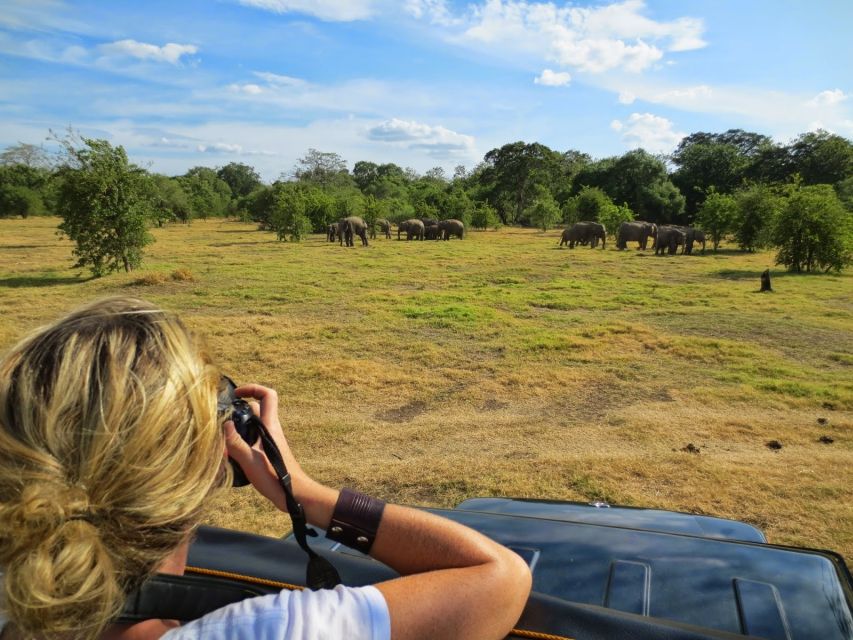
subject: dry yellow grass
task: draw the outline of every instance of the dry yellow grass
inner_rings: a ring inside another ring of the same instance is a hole
[[[223,369],[240,381],[255,381],[277,387],[282,398],[282,419],[296,454],[315,477],[334,486],[347,484],[397,502],[448,507],[469,496],[500,495],[619,503],[717,515],[757,524],[773,542],[835,549],[850,558],[853,548],[853,277],[774,275],[775,294],[757,294],[758,274],[773,263],[770,253],[657,258],[633,252],[557,249],[558,234],[516,229],[471,234],[463,241],[417,243],[377,240],[368,248],[343,249],[316,236],[301,244],[280,243],[247,225],[218,220],[156,229],[142,272],[92,279],[71,269],[70,244],[54,235],[56,219],[0,220],[0,349],[29,329],[87,300],[109,294],[138,294],[177,312],[204,335]],[[211,516],[212,523],[272,534],[284,532],[289,523],[246,489],[223,494]],[[770,439],[783,443],[780,451],[767,448]],[[700,453],[683,451],[690,442]]]

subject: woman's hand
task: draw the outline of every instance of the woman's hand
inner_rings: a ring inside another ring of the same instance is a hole
[[[228,454],[241,468],[252,485],[282,511],[286,511],[284,494],[275,472],[264,451],[260,439],[254,446],[249,446],[237,432],[233,422],[229,421],[225,423],[226,446]],[[311,482],[295,459],[284,435],[278,416],[278,396],[274,389],[254,384],[240,386],[234,391],[237,397],[254,399],[250,404],[254,413],[259,416],[278,447],[291,478],[294,492],[298,497],[297,488],[305,489]]]

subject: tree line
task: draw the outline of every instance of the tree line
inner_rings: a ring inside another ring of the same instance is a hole
[[[122,147],[114,147],[106,141],[81,138],[72,132],[54,139],[62,150],[56,155],[30,144],[17,144],[0,153],[0,217],[56,214],[64,219],[59,229],[77,243],[77,259],[98,274],[138,266],[144,245],[150,240],[149,226],[230,215],[275,232],[280,240],[299,240],[309,233],[325,231],[330,223],[350,215],[362,216],[369,225],[381,218],[397,221],[415,217],[462,220],[467,226],[482,229],[504,225],[537,226],[544,229],[581,220],[599,221],[613,234],[621,221],[639,219],[660,224],[696,225],[708,232],[716,249],[724,237],[733,236],[739,247],[750,252],[769,246],[779,247],[779,262],[794,270],[840,269],[851,262],[853,203],[853,142],[827,131],[806,132],[785,145],[760,134],[735,129],[720,133],[697,132],[684,138],[670,156],[654,155],[639,149],[599,160],[577,150],[561,152],[539,143],[513,142],[491,150],[473,169],[458,165],[450,177],[440,166],[423,173],[391,163],[357,162],[351,168],[339,154],[311,149],[272,184],[265,184],[252,166],[235,162],[216,168],[197,166],[178,177],[151,173],[131,163]]]

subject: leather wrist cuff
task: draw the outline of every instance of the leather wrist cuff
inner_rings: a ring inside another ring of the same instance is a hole
[[[342,488],[325,537],[364,553],[368,553],[373,545],[386,502],[346,488]]]

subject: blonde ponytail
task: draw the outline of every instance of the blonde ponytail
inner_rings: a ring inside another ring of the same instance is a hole
[[[138,299],[112,298],[91,304],[22,341],[0,361],[0,570],[4,572],[2,606],[11,623],[26,636],[97,637],[122,606],[126,595],[152,573],[188,536],[202,518],[210,493],[222,483],[223,437],[216,420],[217,369],[177,319]]]

